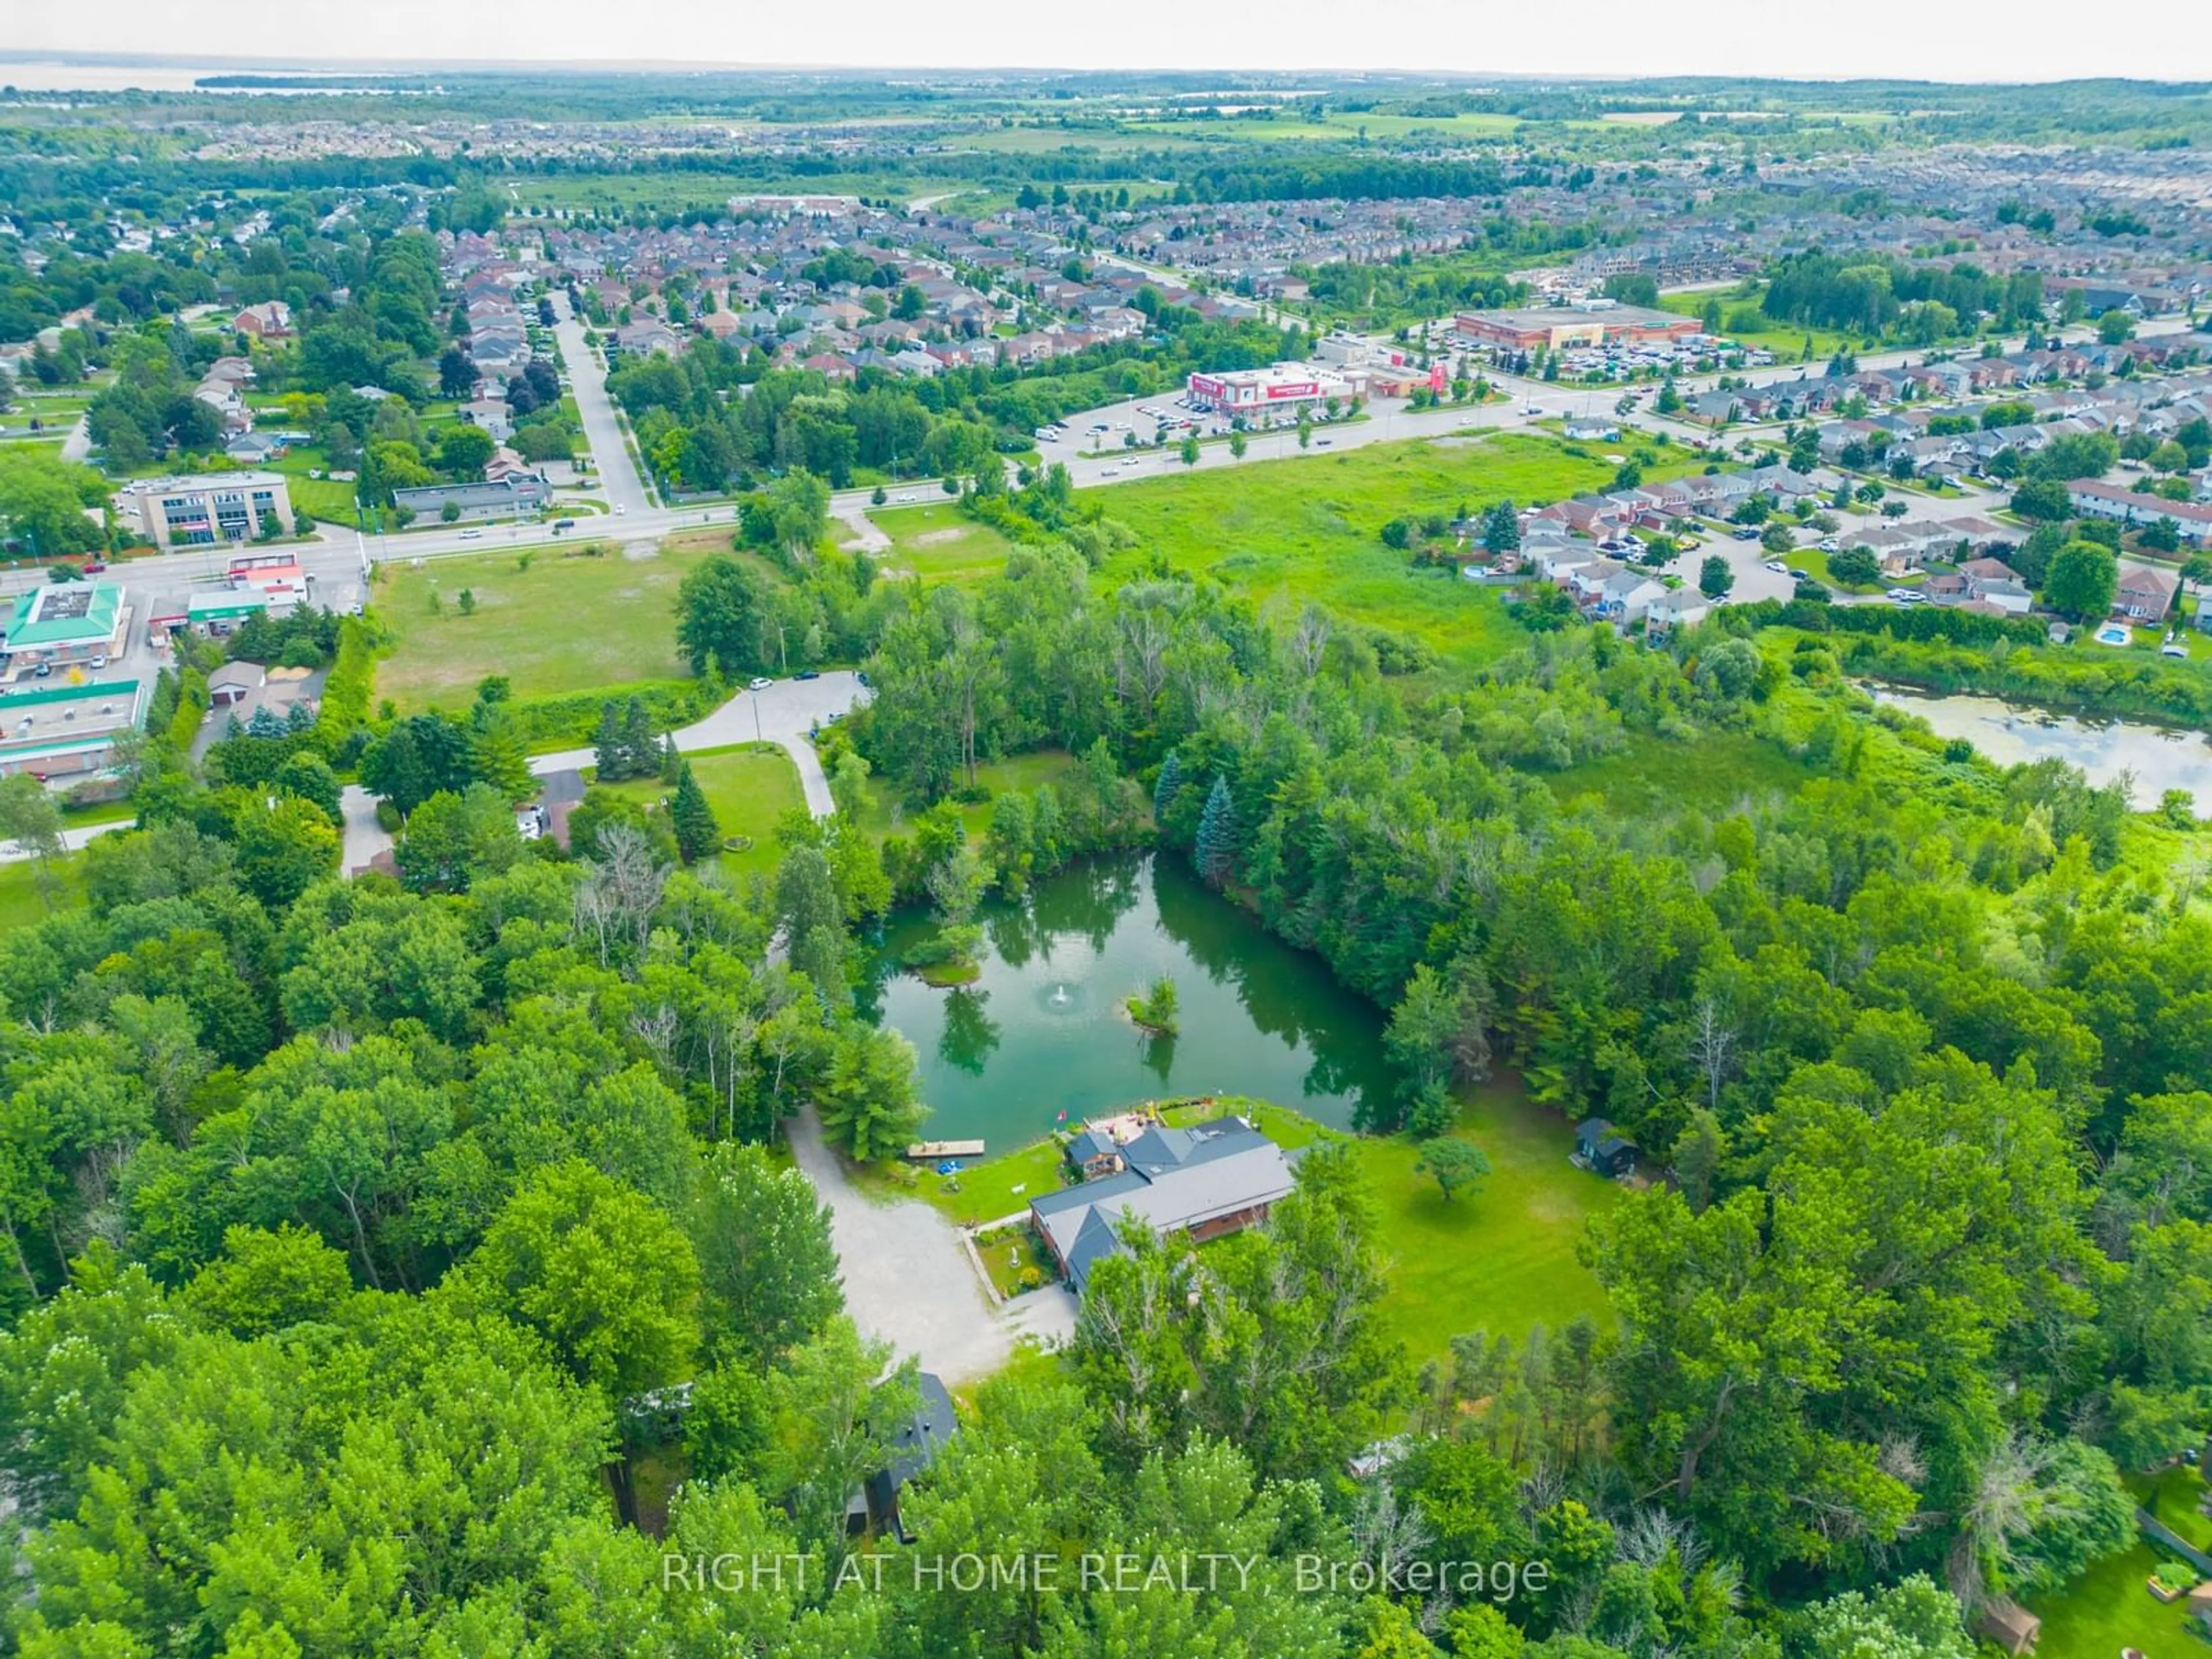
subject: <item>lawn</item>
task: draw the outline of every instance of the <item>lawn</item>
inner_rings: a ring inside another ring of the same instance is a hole
[[[913,573],[924,578],[959,580],[993,574],[1003,568],[1011,544],[999,530],[967,517],[953,501],[872,510],[867,516],[892,540],[893,549],[881,558],[884,574]]]
[[[0,933],[37,924],[52,914],[38,888],[34,864],[27,860],[0,864]],[[58,861],[56,872],[61,884],[55,901],[55,910],[71,908],[82,902],[79,865],[72,856]]]
[[[750,848],[722,854],[722,867],[733,878],[772,874],[781,852],[774,837],[775,826],[786,812],[803,805],[803,792],[796,765],[787,752],[774,744],[745,744],[731,748],[698,751],[686,756],[725,838],[750,837]],[[657,779],[642,779],[606,786],[617,793],[646,803],[658,804],[672,791]]]
[[[1046,783],[1059,785],[1074,769],[1076,761],[1063,750],[1042,749],[982,763],[978,766],[978,782],[995,793],[1011,790],[1033,790]],[[901,831],[904,814],[896,789],[882,780],[870,780],[867,803],[860,818],[861,828],[878,841]],[[955,805],[969,839],[979,839],[987,832],[992,814],[991,804]]]
[[[1616,469],[1595,454],[1576,455],[1560,443],[1518,433],[1479,438],[1444,438],[1372,445],[1335,455],[1306,456],[1119,485],[1111,491],[1106,514],[1136,533],[1137,548],[1108,563],[1103,580],[1115,583],[1138,576],[1155,553],[1182,571],[1209,574],[1261,599],[1319,603],[1345,618],[1414,636],[1436,652],[1449,678],[1461,679],[1516,644],[1522,636],[1498,595],[1441,572],[1413,572],[1406,556],[1381,544],[1381,527],[1397,517],[1480,510],[1502,496],[1526,507],[1609,485]],[[1644,481],[1661,483],[1692,469],[1689,458],[1664,453]]]
[[[2182,1603],[2161,1604],[2148,1591],[2146,1581],[2164,1557],[2154,1545],[2141,1540],[2133,1547],[2096,1565],[2058,1596],[2028,1597],[2026,1605],[2044,1621],[2037,1651],[2039,1659],[2116,1659],[2124,1647],[2137,1648],[2154,1659],[2203,1651],[2201,1641],[2189,1632]]]
[[[2208,1489],[2204,1480],[2193,1465],[2179,1463],[2154,1475],[2129,1475],[2124,1481],[2139,1504],[2176,1534],[2197,1549],[2212,1553],[2212,1520],[2198,1507]]]
[[[1605,1292],[1574,1255],[1587,1219],[1619,1201],[1621,1188],[1571,1165],[1571,1136],[1566,1123],[1528,1101],[1516,1080],[1504,1079],[1476,1090],[1462,1108],[1456,1133],[1486,1152],[1494,1173],[1447,1202],[1431,1177],[1414,1173],[1420,1144],[1401,1135],[1352,1142],[1382,1216],[1382,1245],[1391,1260],[1383,1319],[1418,1362],[1445,1354],[1451,1337],[1479,1330],[1519,1338],[1539,1322],[1555,1330],[1582,1313],[1607,1319]]]
[[[506,674],[517,697],[534,698],[685,676],[674,637],[674,595],[683,575],[704,556],[705,548],[672,544],[651,556],[635,560],[613,544],[585,543],[526,555],[508,552],[427,561],[419,567],[394,561],[378,567],[374,604],[396,640],[392,652],[379,665],[376,688],[405,711],[465,706],[485,674]],[[463,615],[459,597],[465,589],[473,596],[474,614]]]
[[[1691,744],[1648,733],[1631,733],[1617,752],[1543,776],[1564,805],[1590,793],[1597,796],[1609,816],[1623,818],[1650,817],[1686,808],[1723,814],[1747,799],[1794,794],[1809,776],[1804,767],[1771,740],[1741,732],[1707,732]]]

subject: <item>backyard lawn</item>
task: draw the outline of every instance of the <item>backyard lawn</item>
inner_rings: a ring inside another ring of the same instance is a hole
[[[1352,1145],[1382,1217],[1381,1240],[1390,1263],[1382,1317],[1417,1363],[1444,1354],[1451,1337],[1479,1330],[1519,1338],[1538,1322],[1555,1330],[1582,1313],[1608,1320],[1604,1291],[1574,1254],[1587,1218],[1619,1201],[1621,1188],[1571,1165],[1571,1135],[1566,1123],[1528,1100],[1515,1080],[1503,1079],[1476,1090],[1462,1109],[1455,1133],[1480,1146],[1492,1163],[1493,1174],[1447,1202],[1431,1177],[1414,1171],[1420,1145],[1406,1136],[1354,1139]]]
[[[913,573],[927,579],[965,579],[994,574],[1003,567],[1010,544],[1000,531],[968,518],[954,502],[946,502],[872,510],[867,516],[893,540],[893,548],[881,561],[885,574]]]
[[[2203,1653],[2203,1642],[2190,1632],[2182,1604],[2162,1604],[2149,1593],[2146,1581],[2164,1557],[2147,1540],[2097,1564],[2059,1595],[2028,1598],[2024,1604],[2044,1621],[2036,1652],[2039,1659],[2117,1659],[2125,1647],[2140,1650],[2152,1659],[2172,1659],[2172,1656]]]
[[[2197,1549],[2212,1553],[2212,1521],[2199,1506],[2207,1493],[2207,1484],[2192,1464],[2177,1464],[2154,1475],[2130,1474],[2124,1481],[2137,1503],[2173,1533]]]
[[[772,874],[782,851],[773,836],[775,825],[787,811],[803,805],[803,793],[796,765],[784,750],[772,744],[745,744],[730,748],[698,751],[686,756],[725,838],[750,837],[750,848],[722,854],[722,866],[733,878]],[[657,779],[641,779],[606,786],[617,793],[646,803],[659,803],[672,790]]]
[[[1499,596],[1441,572],[1413,572],[1406,555],[1382,544],[1379,531],[1392,518],[1480,510],[1503,496],[1527,507],[1608,485],[1615,468],[1596,454],[1577,456],[1553,441],[1513,434],[1476,439],[1449,438],[1372,445],[1339,454],[1313,455],[1125,484],[1110,491],[1106,513],[1136,533],[1137,549],[1109,562],[1105,579],[1116,582],[1137,575],[1155,552],[1179,570],[1211,574],[1258,598],[1318,602],[1348,619],[1414,635],[1435,650],[1452,678],[1480,667],[1522,638]],[[1692,469],[1680,452],[1645,471],[1646,483],[1662,482]]]
[[[672,545],[640,560],[611,543],[585,543],[528,556],[508,552],[426,562],[420,568],[395,562],[379,566],[374,605],[396,639],[392,650],[378,665],[377,689],[404,711],[465,706],[485,674],[504,673],[519,699],[548,696],[687,675],[675,643],[674,595],[684,574],[703,556],[703,549]],[[474,614],[462,614],[460,593],[472,594]]]
[[[1566,1124],[1528,1101],[1516,1082],[1502,1081],[1477,1090],[1463,1109],[1456,1133],[1479,1145],[1491,1159],[1493,1175],[1447,1203],[1431,1177],[1413,1172],[1420,1145],[1406,1137],[1341,1137],[1285,1107],[1248,1101],[1238,1105],[1256,1115],[1261,1131],[1291,1150],[1320,1139],[1347,1141],[1381,1217],[1380,1243],[1389,1264],[1382,1318],[1417,1363],[1445,1353],[1451,1337],[1479,1330],[1519,1338],[1538,1322],[1555,1329],[1581,1313],[1607,1318],[1604,1292],[1574,1254],[1586,1219],[1618,1201],[1621,1188],[1569,1164],[1571,1138]],[[1021,1212],[1031,1199],[1066,1185],[1059,1146],[1049,1139],[966,1166],[952,1179],[921,1169],[913,1185],[866,1170],[859,1176],[885,1197],[918,1195],[957,1223],[989,1221]],[[1195,1121],[1197,1111],[1170,1109],[1170,1122]]]

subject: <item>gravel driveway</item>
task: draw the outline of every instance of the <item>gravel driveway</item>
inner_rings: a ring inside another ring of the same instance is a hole
[[[988,1302],[954,1227],[939,1212],[918,1200],[878,1203],[848,1182],[810,1109],[787,1125],[796,1162],[832,1209],[832,1240],[841,1260],[848,1310],[862,1331],[887,1341],[950,1382],[985,1376],[1006,1364],[1018,1339],[1026,1335],[1049,1342],[1064,1340],[1073,1329],[1074,1300],[1064,1287],[1052,1285],[996,1309]]]

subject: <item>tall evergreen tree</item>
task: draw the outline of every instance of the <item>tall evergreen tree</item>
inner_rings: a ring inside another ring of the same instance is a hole
[[[1522,540],[1514,502],[1508,497],[1494,504],[1486,514],[1482,536],[1483,547],[1494,555],[1518,550]]]
[[[622,722],[615,702],[609,700],[603,702],[593,742],[599,781],[607,782],[619,781],[623,776],[623,738]]]
[[[660,747],[651,714],[641,696],[629,697],[623,718],[623,776],[627,778],[652,777],[659,773]]]
[[[1217,886],[1224,884],[1231,872],[1236,836],[1235,802],[1225,776],[1217,775],[1210,792],[1197,830],[1194,852],[1199,872],[1206,880]]]
[[[681,767],[671,809],[671,820],[680,856],[688,866],[713,853],[720,838],[718,822],[688,763]]]
[[[1182,773],[1178,751],[1170,750],[1162,765],[1157,779],[1153,804],[1155,819],[1163,823],[1182,781]]]

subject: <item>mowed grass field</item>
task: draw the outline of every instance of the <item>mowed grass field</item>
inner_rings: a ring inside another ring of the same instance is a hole
[[[912,574],[928,580],[964,580],[994,574],[1003,567],[1011,544],[998,529],[969,518],[950,500],[939,503],[871,510],[866,516],[892,539],[892,550],[878,556],[884,574]]]
[[[606,542],[599,556],[583,556],[580,548],[537,550],[526,569],[515,552],[380,566],[373,604],[394,637],[392,651],[377,665],[376,690],[404,711],[465,706],[477,682],[489,673],[507,675],[519,699],[553,696],[688,675],[675,641],[675,593],[684,574],[705,556],[704,546],[672,544],[647,558],[632,558],[619,546]],[[462,590],[473,595],[474,614],[461,614]]]
[[[723,868],[734,878],[772,874],[782,852],[774,837],[775,826],[785,813],[805,804],[797,766],[785,751],[773,744],[748,744],[698,752],[686,756],[725,838],[750,837],[750,848],[722,854]],[[672,793],[672,787],[652,778],[605,786],[616,793],[654,806]]]
[[[1382,1318],[1417,1363],[1446,1353],[1452,1337],[1479,1330],[1520,1337],[1539,1322],[1555,1330],[1583,1313],[1609,1320],[1604,1291],[1575,1254],[1587,1220],[1620,1201],[1622,1188],[1571,1165],[1571,1132],[1564,1120],[1528,1101],[1516,1080],[1504,1078],[1471,1091],[1453,1133],[1480,1147],[1491,1161],[1493,1174],[1447,1201],[1431,1176],[1414,1172],[1421,1144],[1404,1135],[1352,1141],[1382,1218],[1380,1242],[1390,1261]]]
[[[1318,603],[1348,619],[1413,635],[1436,652],[1449,678],[1482,666],[1523,637],[1498,595],[1440,571],[1413,571],[1406,555],[1382,545],[1382,525],[1397,517],[1482,510],[1504,496],[1524,508],[1607,486],[1616,469],[1595,452],[1577,456],[1555,441],[1519,434],[1370,445],[1338,454],[1311,455],[1119,485],[1107,493],[1106,513],[1136,532],[1137,548],[1109,562],[1104,574],[1114,582],[1135,577],[1156,551],[1179,571],[1209,574],[1261,599]],[[1658,483],[1692,470],[1687,457],[1662,453],[1660,465],[1645,469],[1645,482]]]

